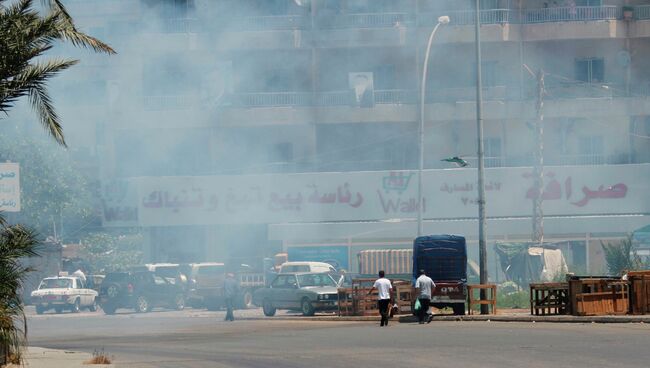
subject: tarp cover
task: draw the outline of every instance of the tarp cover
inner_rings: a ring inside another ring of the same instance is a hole
[[[540,247],[538,243],[496,243],[495,248],[498,255],[501,267],[506,276],[507,280],[515,282],[520,285],[525,285],[536,282],[545,282],[552,281],[559,276],[560,277],[568,272],[568,268],[562,252],[553,244],[544,244]]]

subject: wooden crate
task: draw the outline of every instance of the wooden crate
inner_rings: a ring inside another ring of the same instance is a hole
[[[630,297],[629,288],[629,283],[626,281],[596,278],[585,278],[569,280],[569,292],[571,304],[571,314],[581,316],[616,315],[628,314],[629,309],[629,301]]]
[[[491,306],[491,314],[497,314],[497,288],[496,284],[467,284],[467,302],[468,314],[473,314],[473,305],[487,305]],[[486,290],[486,300],[481,300],[480,297],[476,298],[474,291],[477,290]],[[487,293],[488,289],[491,292]]]
[[[628,274],[628,279],[631,285],[630,306],[630,312],[633,314],[650,314],[650,271],[646,274],[637,275],[631,274],[633,275]]]
[[[538,283],[536,284],[530,284],[530,305],[531,315],[554,315],[567,314],[569,311],[569,283]]]
[[[368,285],[371,280],[374,284],[374,279],[354,279],[351,288],[338,288],[339,298],[339,315],[344,316],[379,316],[378,303],[378,293],[376,290],[368,294],[373,287]],[[392,280],[393,286],[393,294],[392,296],[393,304],[397,304],[398,308],[397,314],[407,314],[411,312],[411,307],[415,291],[408,280]]]

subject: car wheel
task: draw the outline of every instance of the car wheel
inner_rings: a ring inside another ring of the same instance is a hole
[[[74,313],[79,313],[81,310],[80,306],[80,302],[79,299],[76,299],[75,302],[72,307],[71,311]]]
[[[301,309],[304,316],[313,316],[315,312],[315,310],[310,300],[304,297],[301,303]]]
[[[244,309],[249,309],[253,307],[253,296],[250,290],[246,289],[247,290],[244,290],[241,296],[241,302],[240,300],[241,308]]]
[[[61,306],[57,306],[53,309],[55,309],[55,313],[60,314],[63,312],[63,307]]]
[[[270,300],[266,299],[263,302],[263,311],[265,316],[270,317],[274,316],[276,313],[276,308],[274,307],[273,306]]]
[[[143,296],[138,296],[135,303],[135,311],[138,313],[144,313],[149,311],[151,307],[148,300]]]
[[[185,307],[185,299],[183,295],[181,294],[177,294],[174,299],[174,308],[179,311],[184,309]]]
[[[93,301],[93,302],[88,308],[90,312],[96,312],[97,310],[97,302],[94,298]]]
[[[102,305],[102,309],[106,315],[111,315],[115,314],[116,310],[116,307],[112,305]]]
[[[39,305],[36,305],[36,312],[38,315],[42,315],[45,311],[45,308]]]

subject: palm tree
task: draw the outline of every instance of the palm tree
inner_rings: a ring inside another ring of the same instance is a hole
[[[22,349],[26,342],[27,326],[20,293],[21,285],[30,269],[22,265],[21,259],[38,255],[38,242],[36,234],[31,230],[20,225],[8,225],[4,220],[0,220],[0,355],[0,363],[8,361],[20,361]]]
[[[9,110],[18,99],[27,96],[42,125],[59,144],[66,146],[61,124],[47,89],[48,79],[79,62],[73,59],[45,59],[46,53],[51,49],[56,41],[68,42],[77,47],[88,48],[96,52],[111,54],[116,53],[111,47],[99,40],[79,31],[60,0],[41,0],[41,4],[45,6],[45,14],[34,8],[33,0],[0,0],[0,113],[7,115]],[[27,334],[27,324],[19,291],[26,275],[31,270],[21,265],[21,258],[36,256],[38,240],[34,231],[20,225],[8,225],[0,213],[0,364],[9,357],[20,362],[22,349],[25,345]]]
[[[58,143],[66,146],[61,124],[47,89],[47,81],[58,73],[76,64],[79,60],[69,59],[56,59],[42,60],[46,52],[51,49],[56,41],[68,42],[78,47],[89,48],[95,51],[111,54],[116,53],[111,47],[99,40],[79,31],[65,8],[59,0],[41,0],[49,11],[43,15],[33,7],[33,0],[0,0],[0,112],[6,114],[19,98],[27,96],[33,108],[38,113],[41,124]]]

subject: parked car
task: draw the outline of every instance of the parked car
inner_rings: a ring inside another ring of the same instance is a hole
[[[279,273],[302,273],[306,272],[311,273],[337,273],[336,269],[328,263],[322,262],[284,262],[280,267]]]
[[[303,315],[310,316],[316,312],[337,309],[338,302],[337,284],[328,273],[289,273],[287,274],[278,274],[269,287],[257,290],[254,294],[253,300],[255,304],[262,307],[263,311],[266,316],[274,316],[277,309],[285,309],[302,311]]]
[[[68,310],[77,313],[83,308],[87,308],[91,311],[96,311],[97,305],[96,298],[98,294],[96,291],[88,288],[83,284],[82,280],[77,277],[63,276],[65,277],[52,277],[44,278],[39,285],[38,289],[31,293],[32,303],[35,305],[37,314],[43,314],[46,310],[54,309],[56,313],[60,313],[64,310]]]
[[[102,283],[99,295],[100,305],[106,314],[114,314],[116,310],[121,308],[132,309],[139,313],[149,312],[155,307],[165,307],[178,310],[184,309],[185,303],[185,297],[182,286],[170,279],[159,276],[150,271],[132,271],[130,272],[118,272],[108,273]]]
[[[191,265],[191,269],[188,298],[189,302],[192,307],[199,307],[203,306],[210,310],[216,310],[224,305],[223,289],[223,285],[227,272],[232,272],[239,283],[240,291],[236,299],[236,306],[239,308],[249,308],[253,306],[253,292],[256,290],[265,286],[265,277],[263,273],[255,272],[250,266],[244,265],[226,265],[223,263],[207,262],[205,263],[196,263]]]
[[[188,287],[188,278],[189,274],[185,270],[188,268],[183,265],[171,263],[153,263],[139,266],[135,266],[131,267],[131,271],[149,271],[153,272],[156,276],[160,276],[165,278],[174,280],[175,283],[179,283],[184,289],[186,292]]]

